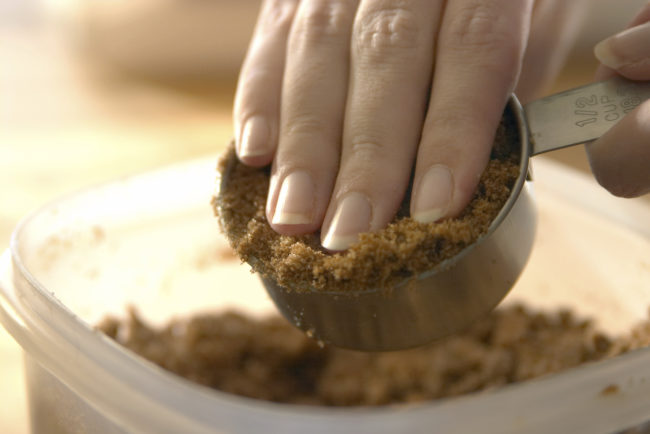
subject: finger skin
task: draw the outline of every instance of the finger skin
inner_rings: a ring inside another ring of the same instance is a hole
[[[650,78],[650,74],[644,75],[643,70],[638,77],[626,75],[629,73],[625,69],[615,70],[606,66],[601,64],[596,71],[595,78],[598,81],[613,77],[618,73],[631,79],[640,80],[645,80]],[[636,15],[626,28],[627,29],[641,25],[650,21],[650,2],[648,2]],[[632,74],[634,74],[635,70],[631,70]]]
[[[406,0],[398,2],[387,0],[361,0],[356,16],[352,35],[351,66],[343,135],[343,145],[339,171],[321,234],[322,245],[329,250],[344,250],[355,240],[358,233],[382,229],[394,217],[407,187],[424,115],[433,61],[435,35],[442,5],[440,0]]]
[[[289,38],[281,105],[281,123],[279,143],[274,163],[272,176],[273,180],[267,202],[267,217],[273,229],[280,233],[293,235],[313,232],[320,227],[329,201],[338,167],[346,97],[349,64],[350,36],[357,7],[357,0],[311,0],[302,2],[296,14]]]
[[[263,166],[270,163],[276,149],[279,126],[280,102],[287,41],[288,35],[299,0],[265,0],[260,11],[255,31],[247,52],[238,81],[233,112],[236,149],[240,160],[245,164],[253,166]]]
[[[592,171],[598,182],[614,195],[622,197],[637,197],[650,192],[650,101],[646,101],[627,115],[599,139],[585,146]],[[614,70],[601,64],[596,74],[596,80],[602,80],[615,76],[617,72],[632,79],[650,80],[650,69],[633,70],[633,76],[629,76],[630,70],[626,68]],[[636,27],[650,21],[650,2],[636,15],[628,28]]]
[[[431,99],[419,146],[410,214],[417,220],[427,222],[458,215],[465,207],[475,191],[481,174],[487,163],[495,133],[508,96],[514,88],[520,70],[530,23],[533,1],[487,0],[459,0],[447,3],[439,36]],[[443,193],[442,188],[449,190]]]
[[[587,145],[588,156],[592,171],[600,184],[614,195],[621,197],[637,197],[650,192],[650,101],[646,101],[627,115],[599,139]]]
[[[601,63],[615,70],[620,74],[632,80],[642,80],[650,74],[650,21],[646,23],[629,28],[597,44],[594,48],[594,53]]]

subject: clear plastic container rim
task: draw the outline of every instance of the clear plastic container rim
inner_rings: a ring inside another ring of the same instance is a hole
[[[492,411],[494,421],[504,418],[505,405],[510,406],[525,400],[532,406],[572,394],[582,388],[591,396],[614,379],[625,378],[630,371],[650,379],[650,348],[644,348],[610,359],[571,369],[549,376],[503,387],[496,390],[418,404],[353,408],[334,408],[280,404],[231,395],[191,383],[133,354],[81,320],[40,283],[25,266],[19,254],[20,238],[34,217],[70,197],[91,193],[95,186],[57,200],[37,210],[21,221],[12,235],[10,249],[3,254],[0,263],[0,321],[28,355],[108,418],[129,431],[142,432],[199,432],[230,431],[245,432],[262,429],[268,432],[285,432],[309,428],[311,432],[353,431],[358,432],[393,432],[411,427],[416,431],[432,429],[426,422],[452,427],[474,412]],[[624,413],[628,426],[645,421],[650,415],[650,403],[631,409],[612,407],[613,414]],[[530,422],[536,418],[534,410],[525,415],[514,415],[519,418],[526,416]],[[196,171],[197,161],[182,165]],[[646,228],[645,236],[650,236],[650,228]],[[541,414],[540,422],[549,415]],[[137,179],[139,175],[120,182]],[[207,164],[202,159],[199,165]]]

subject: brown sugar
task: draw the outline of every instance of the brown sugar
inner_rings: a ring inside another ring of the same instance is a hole
[[[98,327],[121,344],[166,369],[197,383],[229,393],[260,399],[285,403],[333,406],[363,406],[418,402],[492,389],[508,384],[523,381],[615,355],[628,350],[641,342],[625,343],[627,338],[614,341],[596,330],[592,322],[578,318],[569,311],[546,313],[532,311],[521,306],[513,306],[496,310],[464,332],[427,346],[409,350],[383,353],[363,353],[331,347],[321,347],[279,316],[256,319],[232,312],[172,320],[166,326],[156,329],[143,322],[132,309],[127,320],[107,319]]]
[[[517,130],[512,117],[507,111],[497,131],[490,160],[481,178],[473,198],[462,214],[455,218],[436,223],[419,223],[408,216],[409,193],[405,197],[400,212],[388,227],[377,232],[361,234],[359,241],[344,252],[330,254],[321,248],[318,234],[299,236],[278,235],[269,225],[265,216],[265,204],[269,180],[269,170],[247,167],[235,161],[233,149],[220,161],[220,172],[228,171],[228,181],[212,203],[219,216],[222,227],[233,247],[242,260],[250,263],[255,271],[273,279],[282,286],[295,290],[310,288],[333,291],[353,291],[365,288],[385,289],[432,268],[457,254],[483,236],[507,200],[519,175],[520,154]]]

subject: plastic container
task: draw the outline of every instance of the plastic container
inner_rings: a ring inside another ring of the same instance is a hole
[[[213,158],[131,178],[82,192],[46,207],[26,219],[15,232],[10,251],[5,253],[0,264],[0,321],[24,349],[31,427],[36,432],[101,432],[200,433],[204,432],[279,433],[401,433],[460,432],[505,433],[614,432],[650,420],[650,349],[645,349],[535,380],[492,391],[416,405],[375,408],[334,409],[273,404],[225,394],[194,385],[139,358],[91,328],[105,313],[123,314],[126,304],[135,304],[150,322],[162,322],[172,316],[233,307],[258,314],[274,308],[256,277],[229,255],[226,244],[219,234],[209,203],[214,179]],[[540,212],[539,237],[529,266],[506,302],[518,299],[538,308],[569,306],[581,314],[597,318],[600,327],[615,334],[624,331],[645,318],[650,299],[650,207],[647,202],[615,200],[587,178],[542,160],[536,162],[536,187]],[[617,393],[603,393],[611,385],[617,386]]]

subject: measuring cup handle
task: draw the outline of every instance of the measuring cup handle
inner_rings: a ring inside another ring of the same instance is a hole
[[[601,136],[628,113],[650,97],[650,82],[637,82],[618,77],[576,88],[531,102],[524,107],[532,149],[531,156],[561,148],[593,141]]]

